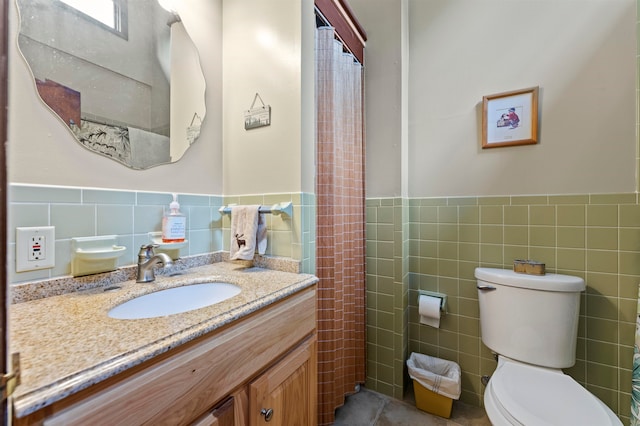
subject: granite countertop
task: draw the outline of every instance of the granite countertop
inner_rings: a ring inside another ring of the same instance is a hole
[[[208,333],[316,283],[318,279],[312,275],[277,271],[222,262],[191,269],[179,276],[158,276],[154,283],[140,284],[132,280],[116,284],[122,288],[114,291],[105,291],[103,287],[9,305],[10,353],[20,352],[21,382],[14,394],[14,412],[17,417],[22,417],[193,339]],[[110,309],[123,302],[144,294],[162,289],[208,281],[228,282],[239,286],[242,290],[240,294],[214,305],[180,314],[148,319],[122,320],[109,318],[107,314]]]

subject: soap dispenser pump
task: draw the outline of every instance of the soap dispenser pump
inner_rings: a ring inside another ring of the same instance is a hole
[[[170,204],[168,213],[165,211],[162,222],[162,243],[173,243],[182,242],[185,240],[186,228],[186,218],[180,211],[180,206],[177,200],[177,194],[173,193],[173,200]]]

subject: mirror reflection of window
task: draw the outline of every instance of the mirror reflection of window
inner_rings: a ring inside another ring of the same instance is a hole
[[[125,0],[58,0],[62,3],[74,9],[84,15],[103,24],[116,33],[126,36],[126,7]]]

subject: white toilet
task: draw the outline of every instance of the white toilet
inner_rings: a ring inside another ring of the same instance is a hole
[[[479,300],[482,340],[486,346],[498,355],[498,365],[485,390],[484,397],[485,409],[490,420],[494,426],[511,425],[536,426],[541,425],[571,425],[592,426],[623,425],[618,417],[602,402],[560,369],[574,365],[580,305],[580,293],[586,288],[582,278],[555,274],[540,276],[522,274],[507,270],[487,268],[475,268]]]

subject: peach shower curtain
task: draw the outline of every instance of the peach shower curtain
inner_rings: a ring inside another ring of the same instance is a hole
[[[365,269],[364,152],[362,94],[362,67],[351,54],[343,52],[343,45],[336,40],[333,27],[317,28],[316,43],[317,95],[317,231],[316,235],[318,290],[318,418],[318,424],[333,424],[335,408],[343,405],[345,395],[354,392],[357,385],[365,381]]]

